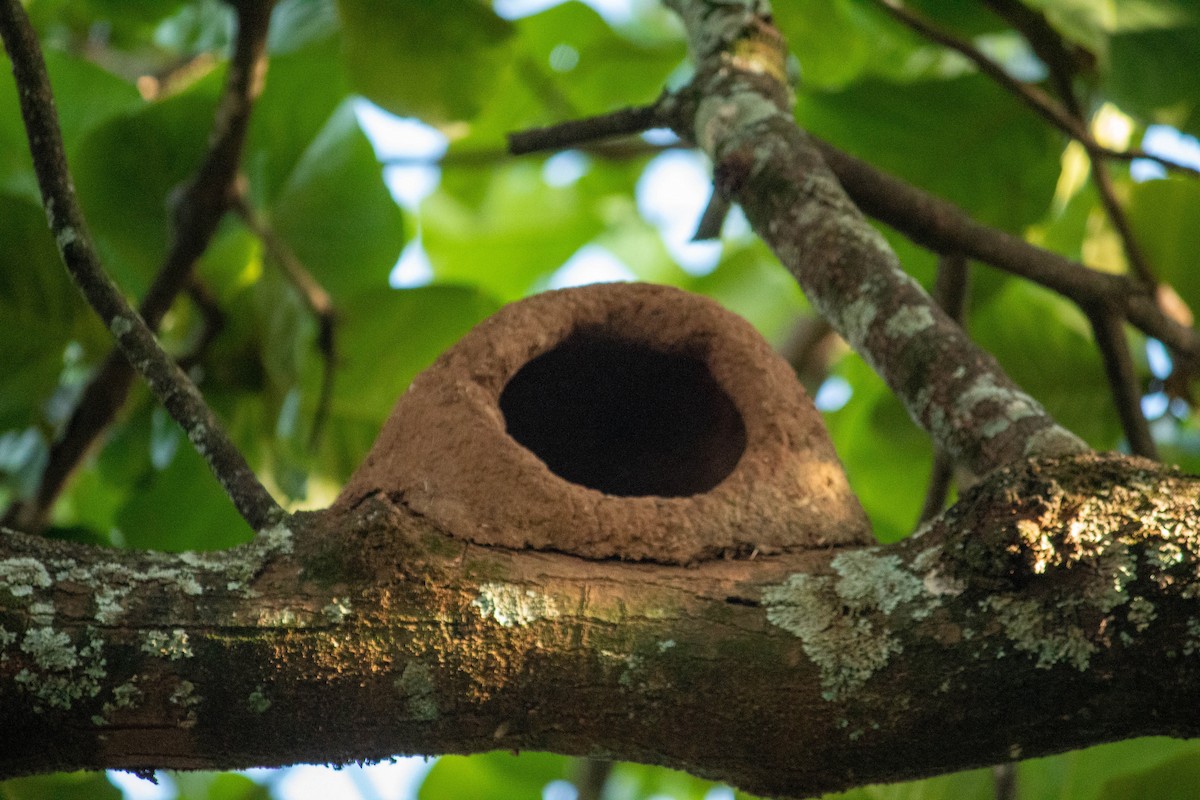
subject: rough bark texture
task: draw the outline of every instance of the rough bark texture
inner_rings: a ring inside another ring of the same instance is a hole
[[[823,421],[789,367],[747,322],[707,299],[672,288],[642,284],[607,284],[541,294],[506,307],[467,335],[418,378],[399,401],[372,450],[337,501],[345,508],[381,493],[425,516],[458,538],[480,544],[556,550],[583,556],[677,563],[870,541],[869,526],[825,431]]]
[[[483,548],[450,539],[422,518],[375,495],[353,511],[298,515],[249,546],[222,553],[168,555],[105,551],[8,534],[0,545],[0,775],[74,768],[231,767],[496,749],[541,749],[667,764],[765,794],[803,796],[856,784],[907,778],[1142,734],[1197,735],[1200,537],[1196,524],[1200,482],[1125,456],[1084,456],[999,471],[914,539],[893,547],[840,548],[745,561],[713,561],[689,568],[588,560],[564,555]]]

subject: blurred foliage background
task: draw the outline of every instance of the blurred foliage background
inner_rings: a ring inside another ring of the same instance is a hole
[[[250,206],[331,297],[336,313],[333,393],[324,404],[321,325],[260,234],[240,216],[228,214],[197,271],[212,306],[182,298],[160,330],[166,347],[181,356],[255,468],[293,508],[326,505],[367,450],[395,399],[436,355],[502,303],[551,287],[613,277],[669,283],[713,297],[750,320],[785,352],[812,315],[799,289],[735,212],[718,243],[686,243],[707,197],[703,161],[664,134],[550,157],[509,157],[504,150],[505,133],[649,101],[687,77],[686,50],[675,20],[655,2],[536,4],[395,0],[280,0],[273,15],[265,90],[255,109],[243,163]],[[799,63],[797,121],[833,144],[963,207],[977,219],[1100,269],[1123,273],[1128,267],[1081,150],[963,58],[900,25],[871,0],[777,0],[774,14]],[[44,43],[75,181],[107,270],[133,299],[147,291],[170,240],[170,193],[192,174],[203,154],[233,35],[233,11],[217,0],[31,0],[26,4]],[[107,333],[70,285],[47,230],[8,68],[0,79],[0,508],[35,491],[51,443],[110,345]],[[118,546],[175,550],[224,548],[252,534],[174,424],[140,387],[56,504],[46,535]],[[1029,0],[1066,40],[1090,56],[1083,76],[1093,137],[1110,147],[1155,146],[1200,166],[1199,5],[1193,0]],[[1120,449],[1123,438],[1088,323],[1071,303],[1016,278],[974,267],[968,329],[1052,414],[1098,449]],[[839,453],[882,541],[894,541],[914,529],[929,471],[932,447],[871,370],[843,347],[832,347],[813,385]],[[610,798],[729,798],[733,791],[666,770],[620,763],[590,787],[579,761],[544,754],[441,758],[401,790],[425,798]],[[1019,798],[1190,798],[1200,781],[1200,744],[1157,739],[1132,741],[1019,765]],[[1138,161],[1112,163],[1116,191],[1156,272],[1192,308],[1200,307],[1200,180]],[[0,798],[115,797],[121,794],[202,798],[300,797],[296,781],[256,774],[177,776],[159,789],[117,776],[50,776],[0,783]],[[1200,472],[1200,427],[1163,347],[1135,341],[1147,415],[1166,459]],[[979,2],[915,0],[909,4],[982,49],[1022,81],[1043,81],[1047,71],[1021,36]],[[984,770],[896,786],[855,790],[844,798],[991,798],[993,775]],[[927,287],[933,283],[935,256],[885,229],[908,271]],[[398,796],[363,777],[351,784],[363,798]]]

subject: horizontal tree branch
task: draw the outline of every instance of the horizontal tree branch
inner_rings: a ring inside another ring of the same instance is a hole
[[[455,542],[409,511],[377,496],[348,514],[306,513],[253,544],[220,553],[157,554],[110,551],[7,533],[0,545],[0,777],[56,769],[226,768],[383,758],[399,753],[459,753],[535,749],[667,765],[772,796],[803,797],[869,782],[894,781],[1144,734],[1199,735],[1195,617],[1200,613],[1200,534],[1195,513],[1200,482],[1134,458],[1091,455],[997,471],[916,537],[900,544],[673,567],[484,548]]]

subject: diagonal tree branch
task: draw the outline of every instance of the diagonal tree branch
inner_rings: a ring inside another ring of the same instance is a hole
[[[1034,27],[1038,38],[1038,52],[1047,54],[1052,78],[1060,94],[1062,104],[1057,103],[1038,88],[1015,79],[1002,67],[971,44],[936,26],[918,14],[906,8],[900,0],[878,0],[879,4],[894,17],[926,37],[962,54],[1002,87],[1018,96],[1061,130],[1082,143],[1088,156],[1103,207],[1121,242],[1130,268],[1139,279],[1151,287],[1158,282],[1146,256],[1135,236],[1117,196],[1105,157],[1114,152],[1098,143],[1088,130],[1088,125],[1074,88],[1074,76],[1069,56],[1054,49],[1063,47],[1061,38],[1049,37],[1030,15],[1021,15],[1012,7],[1018,3],[1002,4],[1011,16],[1017,16],[1026,27]]]
[[[1110,309],[1101,307],[1089,310],[1088,315],[1092,325],[1097,346],[1102,356],[1114,403],[1132,453],[1147,458],[1158,459],[1157,448],[1141,406],[1142,392],[1130,351],[1129,344],[1124,328],[1124,320]]]
[[[1122,311],[1126,318],[1143,332],[1163,342],[1183,360],[1190,363],[1200,360],[1200,333],[1182,325],[1161,309],[1154,292],[1125,276],[1100,272],[1038,247],[1008,233],[981,224],[953,204],[895,178],[821,140],[812,139],[847,193],[865,213],[891,226],[922,246],[939,251],[958,251],[971,258],[1042,285],[1080,304],[1106,303]]]
[[[202,455],[244,518],[258,531],[268,528],[282,520],[283,512],[255,476],[191,381],[162,349],[148,325],[105,274],[93,246],[71,182],[61,138],[53,96],[39,44],[19,0],[1,0],[0,5],[0,32],[11,61],[19,92],[21,109],[49,224],[65,264],[78,287],[112,333],[125,358],[135,366]]]
[[[693,83],[680,97],[673,127],[681,137],[694,139],[712,159],[722,192],[741,204],[754,229],[801,284],[810,301],[883,378],[919,425],[959,462],[978,475],[1025,458],[1086,452],[1086,444],[1057,424],[1036,401],[1016,386],[990,355],[979,349],[900,266],[894,252],[849,199],[808,135],[798,129],[790,110],[791,98],[785,79],[786,44],[766,19],[744,4],[714,6],[697,0],[673,0],[668,4],[682,15],[697,68]]]
[[[251,0],[236,4],[238,19],[237,35],[226,81],[216,109],[207,151],[195,175],[182,187],[173,200],[175,218],[169,250],[138,311],[151,330],[156,330],[178,295],[190,282],[195,264],[207,247],[228,206],[254,101],[261,92],[266,66],[266,39],[273,0]],[[3,517],[6,522],[27,531],[43,528],[51,508],[76,468],[126,403],[136,373],[120,348],[111,351],[82,391],[74,411],[50,449],[46,465],[33,498],[13,505]]]
[[[1081,142],[1090,153],[1119,160],[1148,159],[1160,164],[1165,168],[1200,177],[1200,170],[1136,148],[1118,150],[1106,147],[1097,142],[1088,130],[1081,116],[1071,112],[1070,108],[1078,108],[1076,98],[1065,99],[1066,108],[1037,87],[1015,79],[1005,69],[968,42],[940,28],[916,12],[909,9],[899,0],[874,0],[878,5],[891,16],[925,37],[964,56],[982,72],[1023,101],[1036,112],[1065,134]],[[1055,84],[1070,88],[1071,84],[1060,79]]]

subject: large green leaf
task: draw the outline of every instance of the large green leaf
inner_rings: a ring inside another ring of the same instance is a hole
[[[494,752],[488,754],[468,757],[458,756],[444,756],[439,758],[422,783],[418,796],[419,800],[458,800],[469,797],[473,800],[542,800],[544,787],[551,782],[568,778],[571,760],[566,757],[545,753],[524,753],[517,755],[507,752]]]
[[[161,264],[169,241],[170,193],[193,174],[202,156],[211,126],[214,106],[221,79],[215,72],[186,91],[114,118],[94,129],[81,143],[73,166],[79,195],[105,266],[124,291],[140,297]]]
[[[498,303],[492,298],[471,288],[435,285],[413,289],[364,291],[341,304],[338,334],[340,356],[327,426],[317,467],[320,474],[343,481],[363,458],[397,399],[406,390],[413,377],[479,321],[497,309]],[[311,358],[302,406],[311,419],[317,395],[315,359]]]
[[[125,544],[132,548],[170,551],[223,549],[249,540],[253,534],[198,453],[185,441],[166,468],[148,470],[135,485],[136,490],[116,515],[116,521]],[[186,504],[186,513],[181,513],[181,503]]]
[[[430,122],[449,121],[473,116],[487,97],[501,68],[509,57],[511,25],[478,0],[463,0],[450,6],[418,0],[338,0],[343,30],[343,59],[354,88],[380,106],[402,116],[418,116]]]
[[[1171,796],[1152,793],[1155,786],[1163,787],[1165,775],[1160,770],[1170,770],[1169,763],[1178,758],[1193,765],[1200,752],[1200,745],[1194,741],[1160,738],[1135,739],[1086,749],[1051,757],[1026,761],[1019,764],[1018,777],[1022,800],[1091,800],[1125,798],[1144,800]],[[1115,794],[1118,789],[1131,789],[1129,794]]]
[[[932,453],[929,437],[915,425],[899,402],[877,375],[858,356],[848,356],[835,368],[835,374],[848,382],[853,393],[848,403],[843,408],[825,415],[828,430],[837,452],[845,465],[849,481],[872,522],[876,538],[886,542],[896,541],[910,534],[915,528],[929,478]]]
[[[243,169],[249,177],[250,188],[258,205],[269,205],[278,196],[307,149],[349,92],[349,87],[343,75],[339,58],[339,43],[336,36],[326,36],[299,48],[270,58],[264,90],[253,110],[244,159]],[[296,2],[276,9],[276,16]]]
[[[979,769],[910,782],[893,784],[867,786],[840,793],[824,795],[821,800],[992,800],[996,795],[993,775],[986,769]]]
[[[141,98],[131,84],[85,60],[50,48],[45,53],[46,63],[55,97],[65,149],[72,155],[81,138],[90,130],[113,116],[131,111],[142,104]],[[36,200],[41,198],[38,193],[10,64],[4,55],[0,53],[0,191],[12,191],[25,194]]]
[[[103,773],[94,773],[76,772],[18,778],[0,782],[0,800],[119,800],[122,796],[121,791],[111,784]]]
[[[540,81],[549,85],[537,88],[560,95],[560,103],[582,114],[592,114],[651,101],[663,91],[668,77],[683,61],[687,53],[682,40],[633,41],[615,32],[596,11],[577,0],[570,1],[521,20],[518,24],[520,51],[537,73],[524,72],[528,81]]]
[[[925,80],[901,85],[872,79],[859,82],[840,92],[804,92],[798,99],[796,115],[803,127],[879,167],[959,204],[980,220],[1016,232],[1043,215],[1052,196],[1059,171],[1061,138],[1025,106],[982,76],[967,76],[950,80]]]
[[[98,350],[109,338],[95,315],[87,308],[68,278],[48,229],[42,208],[22,198],[0,193],[0,339],[4,344],[0,349],[0,431],[42,421],[42,405],[50,399],[64,367],[64,348],[74,340],[89,350]]]
[[[1200,182],[1183,178],[1167,178],[1134,185],[1129,199],[1128,212],[1130,223],[1139,242],[1161,279],[1171,284],[1193,310],[1200,310],[1200,272],[1196,264],[1196,254],[1200,252]]]
[[[995,356],[1006,371],[1021,387],[1042,403],[1055,419],[1099,450],[1113,449],[1120,440],[1121,434],[1103,365],[1091,337],[1090,328],[1082,314],[1069,302],[1039,287],[1013,280],[970,316],[970,331],[981,346]]]
[[[346,102],[337,110],[304,152],[270,212],[276,230],[290,245],[303,264],[336,299],[369,287],[384,288],[403,245],[403,226],[401,212],[383,184],[382,171],[369,142],[360,129],[351,103]]]
[[[1105,86],[1118,104],[1125,110],[1146,120],[1169,124],[1193,134],[1200,134],[1200,88],[1188,69],[1181,69],[1179,65],[1200,63],[1200,19],[1185,25],[1123,32],[1111,39],[1111,70]]]
[[[540,165],[532,161],[520,161],[500,168],[490,176],[481,176],[484,194],[479,200],[440,190],[429,197],[422,206],[421,216],[424,244],[438,281],[473,284],[505,300],[517,299],[530,291],[539,278],[560,266],[572,253],[599,233],[602,227],[593,196],[578,185],[551,187],[544,182]]]

